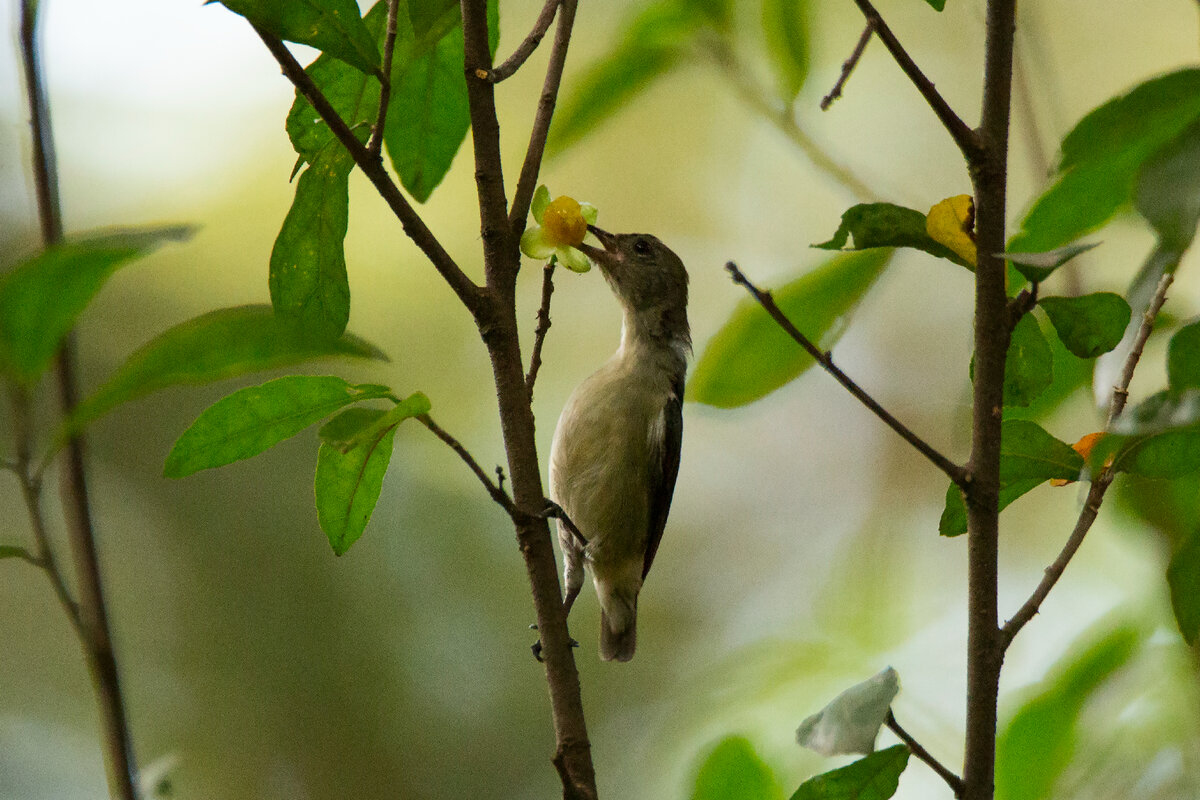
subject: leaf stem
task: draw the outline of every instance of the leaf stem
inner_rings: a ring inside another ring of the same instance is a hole
[[[742,285],[787,334],[815,359],[817,363],[864,405],[894,431],[943,472],[956,484],[963,486],[967,479],[964,468],[951,461],[922,439],[885,409],[870,395],[833,363],[831,354],[820,349],[800,331],[795,326],[775,303],[770,292],[758,289],[740,270],[734,262],[730,261],[725,264],[735,283]]]
[[[487,72],[487,79],[494,83],[500,82],[510,77],[517,72],[520,68],[535,51],[541,42],[553,21],[559,6],[563,0],[546,0],[530,32],[514,51],[512,55],[501,64],[493,68]]]
[[[923,761],[937,774],[944,780],[954,793],[955,797],[961,797],[965,788],[961,778],[942,764],[934,757],[916,740],[902,728],[889,708],[885,724],[902,741],[917,758]]]
[[[832,103],[842,96],[842,92],[851,74],[858,63],[875,31],[874,20],[868,19],[863,31],[856,45],[849,58],[843,63],[838,80],[828,94],[822,98],[819,106],[822,111],[826,111],[831,107]]]

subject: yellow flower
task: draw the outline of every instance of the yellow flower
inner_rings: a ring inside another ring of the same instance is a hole
[[[575,272],[583,273],[591,269],[591,263],[585,254],[577,248],[587,234],[587,226],[595,223],[598,211],[589,203],[580,203],[568,196],[561,196],[551,201],[548,189],[543,184],[536,191],[531,204],[531,211],[536,224],[529,227],[521,237],[520,248],[523,253],[532,258],[542,260],[554,259]]]

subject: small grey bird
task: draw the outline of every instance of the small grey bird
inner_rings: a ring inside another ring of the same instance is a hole
[[[557,532],[564,556],[565,605],[568,613],[583,584],[585,562],[590,568],[601,608],[600,655],[603,660],[629,661],[635,652],[637,598],[663,534],[679,469],[682,434],[682,406],[687,357],[692,349],[687,314],[688,275],[679,257],[656,238],[646,234],[612,234],[589,225],[604,249],[585,244],[579,246],[598,266],[624,310],[621,344],[614,355],[572,393],[558,421],[550,457],[550,494],[586,540],[586,546],[560,519]]]

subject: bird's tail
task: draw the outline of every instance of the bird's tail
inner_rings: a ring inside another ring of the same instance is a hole
[[[602,609],[601,614],[599,653],[602,660],[611,661],[627,662],[632,659],[636,648],[636,596],[628,603],[622,598],[614,598],[615,602],[624,606],[619,609],[614,609],[615,613],[611,616]]]

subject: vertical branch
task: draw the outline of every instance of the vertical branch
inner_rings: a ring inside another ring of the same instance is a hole
[[[968,642],[966,737],[963,776],[965,800],[989,800],[993,797],[998,690],[1004,650],[998,619],[998,504],[1001,416],[1006,355],[1010,337],[1005,286],[1006,263],[996,256],[1005,247],[1006,184],[1016,0],[988,0],[984,80],[981,125],[977,133],[978,152],[967,152],[975,191],[976,229],[979,257],[976,274],[972,453],[968,467],[972,480],[965,494],[968,514]]]
[[[84,468],[82,441],[73,435],[66,446],[61,479],[62,502],[78,577],[78,606],[84,647],[96,687],[105,734],[106,762],[111,792],[114,796],[129,800],[136,798],[136,767],[103,593]],[[44,244],[49,247],[62,239],[63,229],[51,125],[42,76],[38,44],[38,0],[22,0],[20,40],[30,109],[34,152],[34,177]],[[77,402],[72,343],[69,337],[56,357],[55,369],[63,416],[69,415]]]

